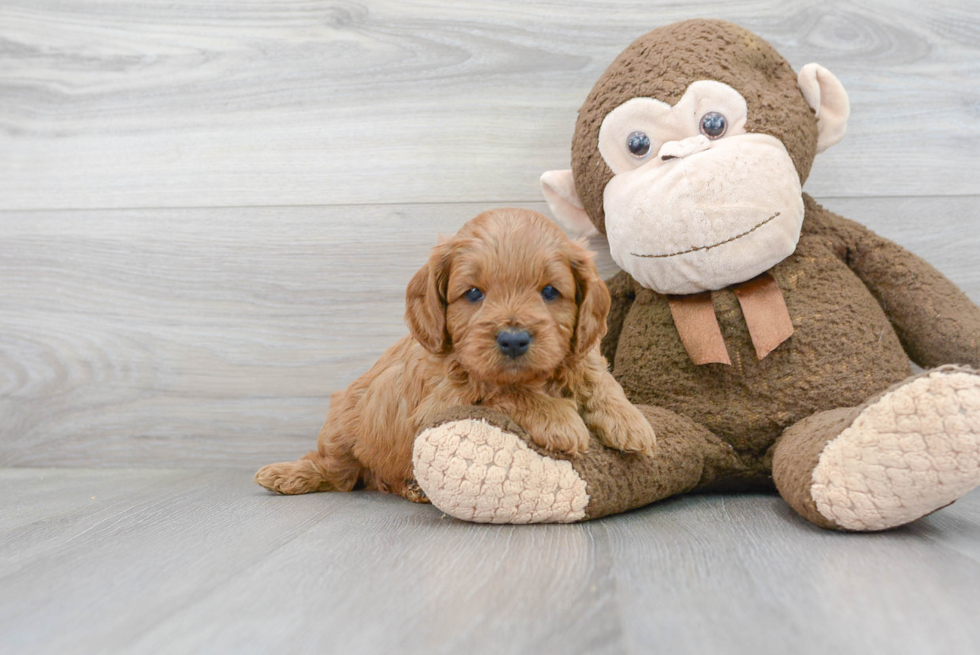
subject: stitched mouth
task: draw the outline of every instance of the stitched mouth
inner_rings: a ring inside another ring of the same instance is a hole
[[[633,256],[643,258],[665,258],[677,256],[699,251],[706,251],[732,242],[750,234],[767,224],[779,216],[781,212],[776,212],[771,216],[748,230],[742,233],[712,245],[695,247],[687,250],[664,254],[645,254],[629,253]]]

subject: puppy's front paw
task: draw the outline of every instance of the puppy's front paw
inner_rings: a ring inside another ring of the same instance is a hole
[[[541,431],[535,430],[529,432],[532,441],[538,445],[550,450],[576,456],[588,450],[590,436],[589,429],[577,413],[569,417],[564,421],[556,421],[551,423]]]
[[[656,447],[656,437],[655,432],[641,412],[632,405],[625,405],[615,408],[616,412],[608,411],[601,411],[589,413],[585,417],[586,421],[595,432],[602,443],[609,447],[624,451],[646,454],[652,454]]]
[[[563,399],[557,400],[546,407],[538,407],[538,411],[519,417],[515,419],[524,429],[533,443],[550,450],[575,456],[588,450],[590,435],[589,430],[572,402]]]

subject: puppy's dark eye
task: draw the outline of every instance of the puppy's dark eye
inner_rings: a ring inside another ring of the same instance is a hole
[[[547,301],[552,301],[558,298],[560,294],[557,289],[550,285],[547,285],[542,289],[541,294],[543,298]]]
[[[475,303],[481,301],[484,297],[484,293],[480,289],[476,288],[471,288],[464,293],[464,297],[470,302]]]

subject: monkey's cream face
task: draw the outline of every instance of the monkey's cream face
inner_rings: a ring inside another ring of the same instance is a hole
[[[604,190],[605,227],[613,260],[643,285],[663,294],[687,294],[722,288],[754,278],[794,252],[800,235],[804,212],[799,176],[785,146],[773,136],[745,132],[746,102],[738,91],[717,81],[701,81],[691,84],[675,106],[650,98],[633,98],[606,115],[599,132],[599,152],[615,174]]]

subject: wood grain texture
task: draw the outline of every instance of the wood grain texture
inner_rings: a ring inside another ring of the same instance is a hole
[[[451,232],[476,212],[472,206],[431,206],[27,213],[0,217],[0,290],[0,462],[7,465],[115,465],[137,462],[152,466],[183,464],[203,466],[267,463],[270,454],[291,455],[308,450],[324,416],[329,393],[345,387],[406,331],[402,319],[406,282],[426,260],[439,230]]]
[[[443,518],[434,508],[371,492],[276,497],[252,484],[250,471],[78,470],[0,469],[0,491],[17,516],[0,516],[0,641],[9,652],[244,653],[643,653],[647,652],[759,654],[894,653],[970,653],[980,648],[980,626],[974,618],[980,598],[980,494],[975,493],[912,526],[871,536],[824,532],[802,521],[774,495],[688,496],[597,522],[564,526],[484,526]]]
[[[807,188],[820,196],[975,195],[980,145],[980,23],[972,0],[930,2],[797,0],[781,2],[526,2],[522,0],[479,2],[370,0],[365,2],[220,0],[194,1],[4,0],[0,7],[0,209],[252,206],[483,201],[492,203],[540,200],[537,179],[544,170],[568,167],[569,144],[577,110],[595,80],[620,50],[648,29],[682,19],[706,15],[736,21],[771,41],[796,68],[815,60],[833,70],[849,90],[853,109],[847,139],[818,159]]]
[[[616,579],[625,625],[648,623],[656,615],[657,630],[637,630],[630,641],[633,652],[650,652],[665,643],[675,643],[679,652],[785,653],[789,652],[846,653],[898,652],[907,653],[975,652],[980,645],[980,628],[966,616],[977,601],[961,595],[963,581],[972,587],[980,578],[976,563],[980,533],[972,517],[978,493],[962,500],[968,519],[958,509],[885,534],[845,534],[826,531],[806,522],[777,497],[681,497],[672,512],[657,514],[657,520],[629,519],[609,526],[611,548],[626,555],[616,560]],[[946,544],[947,525],[972,534],[967,554],[956,552]],[[694,627],[690,617],[699,617]]]
[[[438,232],[450,233],[489,204],[336,207],[23,212],[0,213],[0,461],[0,466],[254,466],[299,456],[312,447],[333,391],[343,389],[407,331],[402,320],[405,285],[425,260]],[[980,233],[965,227],[980,222],[980,198],[826,199],[826,206],[868,225],[930,260],[976,300],[980,300]],[[546,212],[541,202],[524,205]]]

